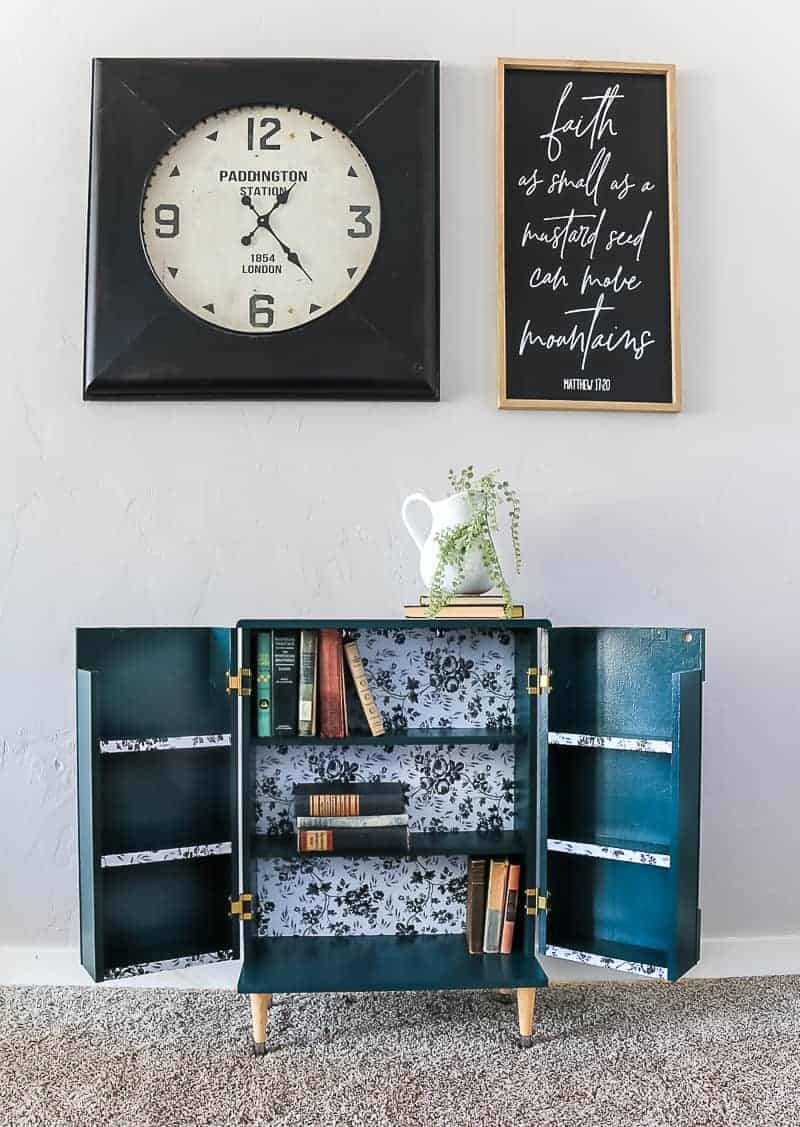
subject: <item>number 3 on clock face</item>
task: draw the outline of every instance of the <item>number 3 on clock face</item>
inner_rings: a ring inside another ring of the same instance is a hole
[[[364,278],[373,260],[380,236],[380,200],[374,176],[363,154],[347,136],[319,117],[296,109],[264,105],[227,110],[199,122],[179,138],[152,170],[144,187],[141,217],[142,244],[151,270],[172,300],[199,318],[222,329],[251,334],[278,332],[301,326],[327,313],[347,298]]]

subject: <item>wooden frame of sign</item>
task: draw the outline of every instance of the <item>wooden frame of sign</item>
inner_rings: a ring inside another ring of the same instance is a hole
[[[501,59],[497,62],[497,227],[498,407],[506,409],[575,409],[678,412],[681,407],[675,76],[673,64]],[[534,138],[529,155],[513,147]],[[559,324],[555,318],[577,316],[578,320]],[[598,86],[585,81],[594,74],[601,78]],[[623,111],[638,98],[634,115]],[[531,253],[546,248],[538,260]]]

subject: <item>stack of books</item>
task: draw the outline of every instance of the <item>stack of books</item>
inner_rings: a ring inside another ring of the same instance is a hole
[[[410,843],[409,822],[402,784],[392,782],[323,783],[295,784],[294,791],[295,826],[297,835],[297,848],[299,853],[362,853],[408,853]]]
[[[470,954],[510,954],[513,948],[515,927],[518,910],[521,875],[521,865],[508,859],[488,859],[475,857],[469,859],[466,916],[466,933],[467,947]]]
[[[503,596],[492,594],[485,595],[464,595],[454,596],[450,603],[439,611],[434,617],[438,619],[483,619],[524,618],[524,609],[523,605],[513,605],[511,616],[505,616]],[[430,596],[422,593],[417,604],[406,604],[404,610],[406,619],[424,619],[429,617]]]
[[[254,697],[256,732],[258,737],[276,737],[317,736],[334,739],[355,735],[383,735],[385,731],[383,720],[372,694],[356,640],[344,638],[341,630],[325,628],[318,630],[283,630],[257,632],[255,657],[256,683]]]

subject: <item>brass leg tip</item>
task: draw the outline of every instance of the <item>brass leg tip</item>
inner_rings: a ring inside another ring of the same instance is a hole
[[[533,1040],[532,1035],[525,1035],[519,1034],[519,1044],[521,1048],[527,1048],[531,1047]]]

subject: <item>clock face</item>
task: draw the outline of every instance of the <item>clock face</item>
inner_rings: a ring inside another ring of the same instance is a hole
[[[380,200],[375,180],[367,161],[349,137],[321,118],[297,109],[262,104],[231,109],[201,120],[177,140],[150,173],[144,188],[141,215],[142,242],[152,272],[174,302],[210,324],[226,330],[250,334],[273,333],[295,328],[322,316],[346,299],[363,279],[374,257],[380,234]]]

